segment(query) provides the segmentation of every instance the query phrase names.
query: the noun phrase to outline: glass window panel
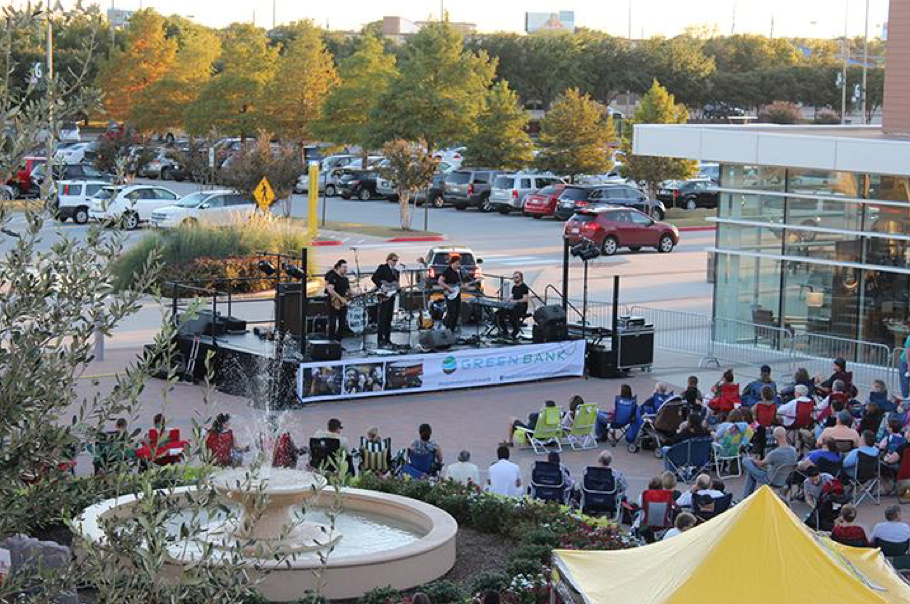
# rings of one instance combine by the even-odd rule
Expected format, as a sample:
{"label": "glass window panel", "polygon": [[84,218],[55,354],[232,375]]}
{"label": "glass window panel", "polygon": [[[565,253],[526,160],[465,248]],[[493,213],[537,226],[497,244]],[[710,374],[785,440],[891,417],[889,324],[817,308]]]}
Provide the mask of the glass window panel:
{"label": "glass window panel", "polygon": [[784,277],[784,322],[796,331],[805,331],[844,338],[853,339],[857,337],[857,320],[860,305],[861,273],[860,269],[798,262],[787,262]]}
{"label": "glass window panel", "polygon": [[901,348],[910,332],[910,299],[907,294],[910,289],[910,275],[893,273],[882,271],[864,271],[862,313],[861,338],[868,341],[884,344],[890,347]]}
{"label": "glass window panel", "polygon": [[721,193],[720,198],[719,211],[718,215],[722,218],[732,218],[753,221],[783,223],[784,214],[785,198],[781,197],[755,194]]}
{"label": "glass window panel", "polygon": [[747,189],[757,189],[769,191],[785,191],[786,169],[782,168],[762,166],[736,165],[724,164],[721,170],[721,186],[728,188]]}
{"label": "glass window panel", "polygon": [[762,252],[779,255],[782,253],[782,244],[781,237],[783,233],[781,229],[723,224],[718,224],[717,243],[719,248],[723,249],[754,252]]}
{"label": "glass window panel", "polygon": [[[715,281],[715,316],[747,323],[772,324],[779,325],[780,313],[780,296],[781,262],[770,259],[718,254]],[[743,329],[730,327],[728,334],[718,333],[718,337],[727,340],[735,334],[742,335]]]}
{"label": "glass window panel", "polygon": [[789,198],[787,206],[787,224],[858,231],[862,230],[862,222],[863,204],[857,203],[848,203],[831,199],[822,200],[795,198]]}
{"label": "glass window panel", "polygon": [[861,189],[861,175],[855,173],[800,169],[788,169],[788,191],[806,194],[831,194],[849,197],[859,197]]}

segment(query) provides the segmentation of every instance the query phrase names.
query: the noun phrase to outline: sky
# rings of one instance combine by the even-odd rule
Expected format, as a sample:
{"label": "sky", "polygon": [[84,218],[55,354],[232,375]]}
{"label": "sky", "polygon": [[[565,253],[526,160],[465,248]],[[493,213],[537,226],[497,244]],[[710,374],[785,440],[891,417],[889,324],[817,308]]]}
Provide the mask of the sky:
{"label": "sky", "polygon": [[[716,25],[720,32],[771,34],[772,22],[774,37],[834,37],[843,36],[846,10],[848,36],[863,35],[866,0],[437,0],[274,0],[278,24],[305,18],[332,29],[357,30],[364,24],[388,16],[399,16],[412,20],[438,18],[442,4],[452,20],[476,23],[481,32],[505,31],[518,32],[523,31],[525,11],[555,12],[561,10],[574,10],[576,25],[624,36],[628,34],[628,12],[631,3],[633,37],[647,37],[657,34],[673,36],[694,25]],[[273,0],[114,0],[115,7],[124,9],[153,8],[164,14],[182,14],[211,27],[221,27],[235,21],[255,20],[259,26],[271,27]],[[880,35],[887,17],[888,0],[869,0],[869,36]],[[108,8],[110,0],[102,0],[102,7]],[[1,4],[16,0],[0,0]]]}

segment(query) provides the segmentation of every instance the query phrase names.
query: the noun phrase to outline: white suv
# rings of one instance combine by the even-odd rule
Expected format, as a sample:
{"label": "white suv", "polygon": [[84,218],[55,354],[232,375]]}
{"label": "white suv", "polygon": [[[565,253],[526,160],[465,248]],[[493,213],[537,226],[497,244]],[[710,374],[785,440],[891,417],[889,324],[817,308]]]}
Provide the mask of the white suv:
{"label": "white suv", "polygon": [[151,223],[153,227],[172,228],[202,224],[212,226],[224,226],[241,221],[249,220],[257,210],[257,206],[253,201],[233,190],[210,190],[196,192],[182,198],[175,204],[155,210],[151,216]]}
{"label": "white suv", "polygon": [[169,189],[160,186],[140,185],[128,185],[126,186],[107,186],[101,189],[92,199],[89,215],[91,219],[101,221],[116,221],[122,219],[124,228],[131,230],[137,228],[140,223],[150,220],[152,212],[163,207],[173,205],[179,196]]}
{"label": "white suv", "polygon": [[91,203],[91,198],[103,188],[110,185],[106,182],[98,180],[66,180],[58,182],[57,207],[57,217],[61,222],[70,219],[79,224],[85,224],[89,219],[89,210]]}

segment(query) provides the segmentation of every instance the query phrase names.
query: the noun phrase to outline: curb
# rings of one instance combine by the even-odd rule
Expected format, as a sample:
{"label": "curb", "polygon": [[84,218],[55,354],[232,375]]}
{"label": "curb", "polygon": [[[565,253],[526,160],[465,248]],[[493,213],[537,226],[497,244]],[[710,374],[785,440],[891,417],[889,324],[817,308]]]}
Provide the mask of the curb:
{"label": "curb", "polygon": [[446,240],[445,236],[439,235],[433,236],[425,236],[403,237],[398,237],[386,239],[385,241],[394,243],[407,242],[437,242]]}
{"label": "curb", "polygon": [[717,226],[703,227],[699,227],[695,226],[695,227],[689,226],[691,227],[678,227],[678,232],[689,232],[708,231],[712,231],[716,230]]}
{"label": "curb", "polygon": [[318,240],[313,242],[312,246],[316,247],[333,246],[338,246],[342,245],[342,241],[336,240]]}

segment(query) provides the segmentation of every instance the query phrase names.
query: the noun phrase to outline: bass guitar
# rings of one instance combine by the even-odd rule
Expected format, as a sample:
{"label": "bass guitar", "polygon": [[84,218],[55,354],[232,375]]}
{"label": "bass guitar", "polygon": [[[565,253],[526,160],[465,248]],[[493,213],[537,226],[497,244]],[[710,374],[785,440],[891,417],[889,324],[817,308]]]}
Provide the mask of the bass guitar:
{"label": "bass guitar", "polygon": [[462,289],[478,284],[482,280],[478,279],[473,280],[459,285],[451,286],[450,285],[450,289],[445,291],[444,296],[446,300],[455,300],[460,294]]}

